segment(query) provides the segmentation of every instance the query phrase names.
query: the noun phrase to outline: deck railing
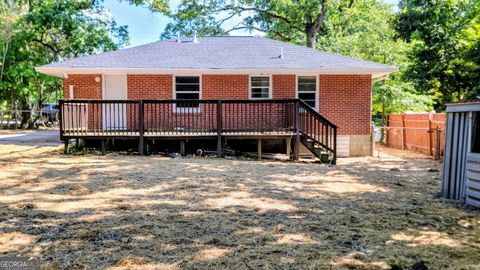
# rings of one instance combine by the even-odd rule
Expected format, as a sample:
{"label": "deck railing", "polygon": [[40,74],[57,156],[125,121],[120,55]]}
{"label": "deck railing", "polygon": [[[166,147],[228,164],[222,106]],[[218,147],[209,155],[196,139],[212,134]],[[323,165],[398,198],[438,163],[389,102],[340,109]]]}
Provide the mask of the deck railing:
{"label": "deck railing", "polygon": [[90,138],[131,137],[140,139],[139,152],[143,151],[143,142],[144,138],[195,137],[207,137],[214,136],[218,138],[220,143],[222,136],[295,136],[298,142],[300,136],[305,136],[335,155],[336,151],[336,126],[306,104],[298,99],[279,99],[275,100],[60,100],[60,138]]}

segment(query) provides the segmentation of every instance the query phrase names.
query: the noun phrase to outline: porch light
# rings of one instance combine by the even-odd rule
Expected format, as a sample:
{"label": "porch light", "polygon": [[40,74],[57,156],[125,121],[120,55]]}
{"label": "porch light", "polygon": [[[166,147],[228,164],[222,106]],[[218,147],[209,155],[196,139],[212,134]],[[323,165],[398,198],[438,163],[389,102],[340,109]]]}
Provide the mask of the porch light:
{"label": "porch light", "polygon": [[95,82],[99,83],[101,80],[102,79],[98,76],[95,77]]}

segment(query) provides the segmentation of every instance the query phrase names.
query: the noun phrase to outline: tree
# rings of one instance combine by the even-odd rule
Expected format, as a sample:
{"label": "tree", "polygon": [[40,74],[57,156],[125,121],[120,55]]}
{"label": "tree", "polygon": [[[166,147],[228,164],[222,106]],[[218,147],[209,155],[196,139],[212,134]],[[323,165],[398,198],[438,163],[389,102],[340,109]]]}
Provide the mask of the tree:
{"label": "tree", "polygon": [[480,0],[452,0],[448,1],[430,0],[401,0],[401,10],[396,19],[396,29],[400,38],[410,43],[413,48],[408,56],[411,63],[405,73],[405,78],[412,81],[414,86],[421,91],[435,96],[438,102],[437,107],[442,109],[445,103],[472,99],[480,94],[480,68],[479,47],[478,43],[480,39]]}
{"label": "tree", "polygon": [[[240,0],[235,1],[215,0],[196,1],[192,0],[182,0],[176,13],[171,15],[173,22],[169,23],[161,37],[166,38],[172,38],[178,34],[185,35],[191,35],[194,30],[203,35],[212,35],[227,34],[235,30],[245,29],[249,31],[257,30],[266,33],[268,37],[288,42],[304,44],[308,47],[314,48],[317,36],[324,22],[327,11],[331,8],[335,8],[341,11],[353,6],[354,0],[343,0],[336,2],[327,0],[293,1],[274,0],[270,1]],[[225,22],[235,18],[242,18],[241,22],[228,29],[224,29]]]}
{"label": "tree", "polygon": [[345,11],[340,11],[332,8],[326,15],[326,20],[318,38],[317,48],[335,53],[399,67],[400,71],[391,75],[386,79],[373,84],[372,109],[373,114],[381,114],[382,126],[386,126],[386,114],[409,111],[425,111],[431,109],[433,102],[431,97],[418,93],[410,82],[404,80],[402,74],[409,64],[407,55],[410,49],[409,44],[396,38],[396,32],[393,24],[395,13],[390,5],[377,0],[357,0],[351,8]]}
{"label": "tree", "polygon": [[[40,105],[47,99],[49,95],[57,93],[62,88],[60,79],[44,75],[36,72],[33,67],[56,61],[114,49],[128,43],[128,34],[125,26],[118,26],[110,15],[97,1],[81,0],[31,0],[23,2],[18,1],[17,11],[19,16],[13,25],[11,35],[10,49],[6,53],[3,78],[0,82],[0,97],[18,102],[20,110],[31,110],[34,103]],[[24,113],[22,121],[25,125],[29,121],[31,113]]]}
{"label": "tree", "polygon": [[117,0],[120,2],[127,2],[134,5],[139,6],[141,6],[147,8],[153,12],[159,12],[164,14],[168,14],[170,13],[169,8],[169,1],[167,0]]}
{"label": "tree", "polygon": [[[256,1],[241,2],[237,5],[229,4],[222,1],[208,1],[202,4],[193,1],[182,1],[177,13],[173,15],[174,21],[168,25],[162,37],[171,39],[177,32],[189,36],[193,30],[197,30],[200,35],[217,35],[224,34],[237,29],[254,29],[266,32],[267,37],[298,44],[311,45],[318,49],[331,52],[386,64],[398,66],[401,70],[383,82],[374,83],[373,113],[381,112],[384,120],[386,113],[399,112],[407,110],[422,110],[431,109],[432,99],[425,95],[419,95],[410,82],[404,82],[402,74],[408,65],[407,54],[411,48],[407,42],[398,39],[393,24],[395,16],[391,5],[382,2],[378,0],[357,0],[355,1],[341,1],[336,4],[325,1],[304,2],[300,1],[272,1],[268,2]],[[320,23],[315,30],[316,35],[313,41],[308,41],[308,35],[306,29],[309,18],[321,16]],[[253,12],[244,18],[240,24],[229,29],[223,29],[223,23],[235,16],[240,16],[240,11],[248,11]],[[410,101],[402,104],[402,99],[407,99]]]}
{"label": "tree", "polygon": [[1,31],[0,32],[0,82],[2,81],[5,64],[7,54],[8,50],[9,52],[12,35],[13,25],[17,17],[16,14],[16,8],[13,0],[9,0],[5,1],[0,1],[0,27]]}

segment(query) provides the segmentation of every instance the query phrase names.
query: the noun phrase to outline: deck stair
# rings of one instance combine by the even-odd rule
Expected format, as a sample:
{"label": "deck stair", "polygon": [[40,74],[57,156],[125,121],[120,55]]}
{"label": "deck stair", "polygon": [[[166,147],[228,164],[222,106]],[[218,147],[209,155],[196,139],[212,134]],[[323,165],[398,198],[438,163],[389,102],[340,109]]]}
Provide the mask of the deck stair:
{"label": "deck stair", "polygon": [[336,147],[337,127],[331,122],[307,104],[300,100],[299,103],[298,123],[299,137],[301,143],[316,157],[322,162],[336,164]]}
{"label": "deck stair", "polygon": [[307,158],[313,158],[311,157],[317,158],[320,162],[325,163],[330,163],[332,158],[328,150],[317,141],[309,136],[302,133],[301,138],[301,143],[309,150],[309,154],[303,154],[302,157]]}

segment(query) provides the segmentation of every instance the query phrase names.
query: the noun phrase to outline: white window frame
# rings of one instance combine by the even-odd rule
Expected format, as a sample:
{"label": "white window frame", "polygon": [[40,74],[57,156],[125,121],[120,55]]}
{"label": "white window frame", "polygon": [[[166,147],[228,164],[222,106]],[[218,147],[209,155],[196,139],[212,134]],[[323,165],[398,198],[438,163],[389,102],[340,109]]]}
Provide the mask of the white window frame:
{"label": "white window frame", "polygon": [[[173,80],[172,81],[172,91],[173,99],[177,101],[177,98],[176,93],[177,95],[176,86],[176,78],[179,77],[198,77],[199,79],[199,93],[198,91],[199,96],[199,100],[202,100],[202,75],[196,74],[185,74],[180,75],[172,75]],[[175,102],[173,105],[173,111],[179,113],[184,113],[182,112],[191,113],[197,113],[201,112],[201,105],[199,102],[199,107],[194,108],[189,106],[188,110],[186,107],[179,107],[178,109]],[[196,93],[198,92],[190,91],[184,91],[180,93]]]}
{"label": "white window frame", "polygon": [[319,91],[319,79],[320,79],[318,74],[296,74],[296,80],[295,85],[296,91],[295,89],[296,98],[299,99],[298,85],[299,77],[315,77],[315,81],[316,85],[315,90],[315,105],[314,109],[317,111],[319,111],[319,98],[320,100]]}
{"label": "white window frame", "polygon": [[[255,75],[250,74],[249,76],[248,85],[249,83],[248,90],[248,99],[251,100],[265,100],[272,99],[272,83],[273,85],[272,75],[261,75],[263,74],[257,75],[253,74]],[[268,97],[265,98],[261,97],[260,98],[256,97],[252,97],[252,83],[251,85],[252,80],[250,79],[253,77],[262,77],[269,78]]]}
{"label": "white window frame", "polygon": [[70,84],[69,87],[69,99],[75,99],[75,86],[74,84]]}

